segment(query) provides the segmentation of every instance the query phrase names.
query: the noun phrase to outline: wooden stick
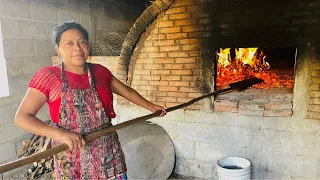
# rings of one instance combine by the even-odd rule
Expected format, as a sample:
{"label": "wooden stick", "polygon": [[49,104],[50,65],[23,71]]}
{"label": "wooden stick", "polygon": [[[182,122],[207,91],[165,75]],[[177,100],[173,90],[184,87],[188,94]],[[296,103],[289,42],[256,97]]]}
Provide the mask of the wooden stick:
{"label": "wooden stick", "polygon": [[[10,162],[0,165],[0,173],[3,173],[10,170],[29,164],[33,162],[37,162],[42,159],[52,156],[60,152],[64,151],[68,149],[68,145],[66,144],[62,144],[60,145],[52,148],[42,152],[36,153],[28,157],[23,158]],[[94,139],[107,134],[128,126],[145,121],[152,118],[157,117],[161,114],[161,111],[158,111],[158,112],[151,114],[135,118],[131,120],[118,124],[117,125],[105,128],[87,135],[83,137],[86,143]],[[175,106],[166,109],[167,113],[190,105],[196,102],[211,96],[226,92],[240,88],[242,89],[245,87],[249,87],[254,84],[261,83],[261,81],[254,81],[252,82],[244,80],[237,83],[233,83],[231,87],[226,89],[220,90],[210,93],[204,95],[191,100],[185,103]]]}

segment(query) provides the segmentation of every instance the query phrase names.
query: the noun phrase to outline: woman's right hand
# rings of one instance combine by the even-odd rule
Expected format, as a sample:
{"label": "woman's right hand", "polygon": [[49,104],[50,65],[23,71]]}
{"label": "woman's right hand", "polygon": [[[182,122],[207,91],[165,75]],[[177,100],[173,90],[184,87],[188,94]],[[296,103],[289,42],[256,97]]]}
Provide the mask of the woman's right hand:
{"label": "woman's right hand", "polygon": [[78,150],[84,146],[85,144],[85,142],[81,135],[79,135],[79,134],[64,130],[61,130],[59,137],[57,137],[57,139],[56,140],[60,141],[59,142],[67,144],[69,146],[69,150]]}

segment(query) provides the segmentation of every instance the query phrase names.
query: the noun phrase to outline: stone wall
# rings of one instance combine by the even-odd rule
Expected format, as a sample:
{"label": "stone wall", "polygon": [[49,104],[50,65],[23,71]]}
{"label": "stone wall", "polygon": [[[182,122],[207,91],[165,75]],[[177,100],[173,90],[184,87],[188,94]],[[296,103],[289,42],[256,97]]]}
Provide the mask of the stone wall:
{"label": "stone wall", "polygon": [[[13,123],[15,113],[23,97],[26,92],[28,83],[36,71],[43,67],[51,65],[51,58],[55,53],[54,47],[51,41],[51,30],[58,24],[67,20],[74,20],[81,23],[89,32],[91,45],[100,31],[106,30],[111,33],[115,33],[119,32],[126,33],[139,14],[137,8],[117,1],[110,0],[110,8],[107,1],[103,4],[99,4],[100,1],[79,0],[58,0],[54,1],[42,0],[0,0],[0,15],[4,56],[6,62],[10,92],[10,96],[6,97],[0,98],[0,163],[2,163],[16,159],[21,147],[21,140],[29,136],[26,132],[16,127]],[[36,116],[43,120],[49,119],[48,111],[46,104]],[[8,177],[11,174],[15,173],[21,169],[16,169],[0,175],[0,179]],[[122,42],[117,43],[122,45]]]}

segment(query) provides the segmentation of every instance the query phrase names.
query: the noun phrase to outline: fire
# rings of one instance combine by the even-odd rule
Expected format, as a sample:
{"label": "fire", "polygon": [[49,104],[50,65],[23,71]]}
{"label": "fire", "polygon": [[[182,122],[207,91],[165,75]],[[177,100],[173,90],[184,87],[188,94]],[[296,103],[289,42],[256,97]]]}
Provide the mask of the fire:
{"label": "fire", "polygon": [[[256,48],[240,48],[234,49],[228,48],[222,49],[217,53],[218,57],[217,72],[217,88],[224,88],[228,86],[228,84],[252,77],[260,78],[264,80],[264,83],[258,84],[252,87],[259,88],[263,88],[284,87],[293,88],[293,78],[288,74],[279,73],[270,70],[271,66],[266,60],[266,55],[264,55],[263,51]],[[234,51],[232,55],[232,50]]]}

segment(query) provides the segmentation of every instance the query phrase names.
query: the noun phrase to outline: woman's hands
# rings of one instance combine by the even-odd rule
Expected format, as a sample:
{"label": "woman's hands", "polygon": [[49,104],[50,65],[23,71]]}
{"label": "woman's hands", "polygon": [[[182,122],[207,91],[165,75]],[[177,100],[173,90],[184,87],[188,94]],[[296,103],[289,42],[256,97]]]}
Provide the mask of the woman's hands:
{"label": "woman's hands", "polygon": [[166,115],[166,110],[162,107],[151,103],[150,109],[149,110],[153,113],[154,113],[158,111],[162,111],[159,117],[164,117],[162,116]]}
{"label": "woman's hands", "polygon": [[59,142],[67,144],[69,146],[69,150],[78,150],[82,148],[85,144],[85,142],[81,135],[68,131],[64,130],[61,130],[60,135],[55,139],[59,141]]}

